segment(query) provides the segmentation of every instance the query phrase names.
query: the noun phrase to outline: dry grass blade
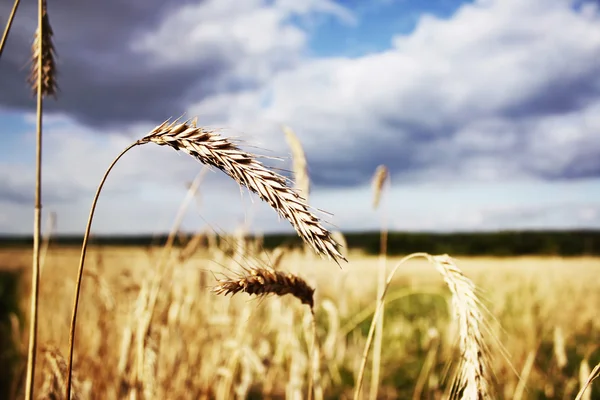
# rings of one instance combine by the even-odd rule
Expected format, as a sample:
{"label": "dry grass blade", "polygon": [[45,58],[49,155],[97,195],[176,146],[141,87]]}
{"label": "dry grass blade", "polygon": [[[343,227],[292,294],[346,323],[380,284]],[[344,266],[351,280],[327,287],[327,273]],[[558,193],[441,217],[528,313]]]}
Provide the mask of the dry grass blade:
{"label": "dry grass blade", "polygon": [[300,141],[291,128],[284,126],[283,129],[292,152],[293,158],[293,169],[295,180],[295,187],[303,198],[308,201],[310,189],[310,181],[308,171],[306,156]]}
{"label": "dry grass blade", "polygon": [[312,309],[314,305],[314,290],[308,283],[298,276],[280,271],[276,271],[269,268],[258,268],[246,270],[246,274],[241,274],[237,276],[231,277],[226,276],[222,279],[217,279],[218,284],[213,289],[213,293],[226,295],[230,294],[234,295],[240,292],[244,292],[251,295],[264,296],[271,294],[279,296],[283,296],[287,294],[291,294]]}
{"label": "dry grass blade", "polygon": [[376,170],[373,177],[372,181],[373,193],[373,207],[375,210],[378,206],[380,201],[384,183],[388,176],[388,168],[384,165],[379,165]]}
{"label": "dry grass blade", "polygon": [[185,152],[197,159],[202,163],[216,167],[240,184],[256,194],[273,208],[283,217],[289,221],[302,239],[318,253],[336,261],[345,260],[339,249],[339,245],[332,239],[329,231],[322,226],[320,220],[310,211],[306,202],[292,189],[288,185],[284,177],[272,171],[259,162],[256,156],[242,150],[228,139],[221,136],[215,132],[206,130],[191,124],[166,121],[157,127],[138,143],[142,144],[150,142],[160,145],[165,145]]}
{"label": "dry grass blade", "polygon": [[600,377],[600,364],[597,364],[591,372],[587,378],[587,379],[583,384],[575,400],[580,400],[584,399],[584,396],[592,382],[599,377]]}
{"label": "dry grass blade", "polygon": [[[41,34],[39,27],[36,31],[33,45],[32,46],[32,69],[27,82],[32,86],[33,92],[37,94],[38,76],[41,73],[42,94],[44,97],[51,95],[56,98],[58,87],[56,79],[57,72],[55,60],[55,49],[52,41],[53,31],[48,17],[46,1],[42,0],[42,25]],[[40,71],[40,64],[38,61],[41,52],[41,72]]]}
{"label": "dry grass blade", "polygon": [[455,395],[462,392],[462,399],[490,399],[488,379],[489,374],[488,357],[482,332],[484,323],[484,317],[481,310],[482,306],[475,293],[475,286],[471,280],[465,276],[448,255],[432,256],[433,262],[451,291],[453,308],[458,326],[460,361],[454,384]]}

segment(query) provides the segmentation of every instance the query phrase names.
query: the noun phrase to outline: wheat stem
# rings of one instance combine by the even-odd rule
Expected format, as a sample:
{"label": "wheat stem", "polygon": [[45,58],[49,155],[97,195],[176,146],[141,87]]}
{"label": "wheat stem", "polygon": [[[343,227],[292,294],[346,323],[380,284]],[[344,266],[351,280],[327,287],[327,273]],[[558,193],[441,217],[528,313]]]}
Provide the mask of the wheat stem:
{"label": "wheat stem", "polygon": [[72,313],[69,338],[69,351],[67,363],[67,375],[65,391],[65,399],[70,399],[71,390],[72,370],[75,336],[76,320],[79,301],[79,296],[81,288],[85,258],[91,229],[91,226],[98,199],[103,186],[110,172],[123,155],[136,146],[140,144],[138,141],[130,145],[115,158],[106,171],[98,187],[94,197],[92,203],[83,240],[81,254],[78,269]]}
{"label": "wheat stem", "polygon": [[[45,44],[41,39],[37,44],[40,48],[37,55],[37,61],[38,71],[37,78],[36,125],[36,172],[34,218],[33,249],[31,302],[30,305],[30,325],[26,377],[26,387],[25,400],[31,400],[33,396],[35,371],[37,339],[38,309],[40,272],[40,252],[41,230],[41,193],[42,177],[41,173],[42,165],[42,126],[43,104],[42,78],[43,52],[41,47]],[[38,0],[38,27],[40,39],[42,37],[43,29],[44,0]]]}
{"label": "wheat stem", "polygon": [[[369,400],[376,400],[380,381],[380,371],[384,321],[384,313],[381,313],[376,323],[375,339],[373,353],[371,384],[369,390]],[[377,293],[377,297],[378,301],[382,301],[381,296],[384,290],[387,266],[387,239],[388,233],[386,223],[386,209],[382,209],[381,216],[380,248],[378,272]],[[375,210],[379,207],[385,183],[389,181],[389,173],[386,166],[381,165],[377,167],[373,180],[373,188],[374,192],[373,207]]]}
{"label": "wheat stem", "polygon": [[5,46],[6,41],[12,25],[13,20],[17,10],[20,3],[20,0],[15,0],[4,31],[2,38],[0,42],[0,58],[1,56]]}
{"label": "wheat stem", "polygon": [[376,323],[381,313],[383,312],[385,296],[390,286],[391,281],[395,273],[399,267],[409,260],[415,258],[422,257],[426,258],[431,257],[426,253],[413,253],[400,260],[393,269],[388,276],[385,287],[379,299],[377,307],[374,314],[370,328],[361,360],[357,382],[355,387],[354,400],[359,400],[365,371],[366,364],[371,343],[373,339]]}

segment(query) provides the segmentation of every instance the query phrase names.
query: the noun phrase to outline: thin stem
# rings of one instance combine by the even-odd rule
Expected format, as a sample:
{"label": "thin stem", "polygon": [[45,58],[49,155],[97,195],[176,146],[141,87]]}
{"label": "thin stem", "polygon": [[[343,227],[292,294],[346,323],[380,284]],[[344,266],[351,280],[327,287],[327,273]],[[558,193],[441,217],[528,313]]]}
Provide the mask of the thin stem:
{"label": "thin stem", "polygon": [[[384,290],[387,266],[387,241],[388,233],[386,221],[386,214],[385,199],[383,199],[383,193],[386,182],[390,182],[388,173],[380,190],[382,199],[381,203],[381,220],[380,243],[379,265],[378,272],[377,295],[378,302],[383,302],[381,296]],[[376,321],[375,342],[374,342],[371,384],[369,390],[369,400],[376,400],[380,382],[381,356],[382,348],[384,321],[384,313],[381,313]]]}
{"label": "thin stem", "polygon": [[14,4],[8,19],[0,44],[0,57],[1,57],[10,29],[12,25],[13,20],[20,2],[20,0],[15,0]]}
{"label": "thin stem", "polygon": [[98,199],[103,186],[109,174],[115,165],[124,154],[137,145],[141,144],[138,140],[136,142],[130,145],[116,157],[106,171],[98,187],[92,203],[83,240],[77,278],[73,305],[69,339],[69,349],[67,369],[67,375],[65,391],[65,399],[70,399],[71,393],[72,367],[74,348],[76,321],[83,271],[85,259],[93,217]]}
{"label": "thin stem", "polygon": [[383,308],[385,296],[395,273],[400,266],[409,260],[415,258],[422,257],[429,260],[431,256],[426,253],[413,253],[400,260],[389,274],[387,279],[385,288],[379,299],[377,308],[374,315],[367,338],[361,361],[357,382],[355,387],[354,400],[359,400],[362,384],[364,378],[365,368],[371,343],[373,339],[376,323]]}
{"label": "thin stem", "polygon": [[321,381],[320,366],[320,348],[317,335],[316,317],[315,315],[314,308],[311,308],[312,343],[311,362],[312,368],[311,368],[313,376],[312,381],[312,389],[309,393],[310,396],[316,400],[323,400],[323,393]]}
{"label": "thin stem", "polygon": [[[36,114],[37,118],[36,125],[36,173],[35,194],[34,217],[32,281],[30,312],[30,324],[26,379],[26,387],[25,400],[31,400],[33,396],[36,357],[37,337],[38,309],[40,268],[41,212],[41,196],[42,178],[41,174],[42,168],[42,124],[43,108],[42,79],[43,49],[39,49],[37,61],[38,66],[37,71],[37,99]],[[41,39],[43,32],[43,24],[42,20],[44,3],[43,0],[38,0],[38,25],[40,42],[39,45],[43,45]],[[8,34],[8,25],[5,34]],[[16,11],[16,4],[13,10]],[[11,18],[8,22],[12,22]]]}

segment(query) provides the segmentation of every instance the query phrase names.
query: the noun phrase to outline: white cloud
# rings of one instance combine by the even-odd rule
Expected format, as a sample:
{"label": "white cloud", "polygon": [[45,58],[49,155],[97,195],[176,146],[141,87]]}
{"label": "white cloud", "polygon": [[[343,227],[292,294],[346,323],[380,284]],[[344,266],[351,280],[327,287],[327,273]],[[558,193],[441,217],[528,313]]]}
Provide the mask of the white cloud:
{"label": "white cloud", "polygon": [[[599,176],[600,160],[600,20],[596,6],[588,6],[581,12],[574,11],[566,1],[481,1],[463,7],[448,20],[424,16],[413,33],[395,37],[389,50],[353,58],[305,59],[308,33],[289,21],[291,15],[326,14],[352,24],[354,15],[332,2],[254,1],[239,2],[214,0],[175,9],[150,34],[138,38],[133,47],[158,69],[176,65],[190,65],[211,53],[236,62],[229,72],[219,76],[221,91],[189,106],[188,116],[200,115],[200,123],[222,128],[226,136],[242,136],[245,143],[274,151],[270,155],[289,155],[280,127],[284,123],[295,129],[305,147],[312,177],[323,186],[317,186],[311,203],[335,214],[331,221],[343,229],[377,228],[379,221],[371,210],[368,182],[377,164],[386,163],[391,169],[396,186],[389,198],[391,228],[440,230],[599,224],[599,205],[585,200],[600,189],[598,180],[578,189],[587,191],[572,195],[567,179]],[[149,145],[128,154],[111,175],[95,227],[100,232],[154,231],[166,229],[184,193],[183,184],[192,179],[200,168],[196,162],[169,149]],[[110,160],[130,142],[153,127],[141,125],[99,134],[68,119],[57,118],[46,132],[45,188],[59,198],[82,194],[78,199],[50,204],[61,215],[75,215],[58,226],[67,231],[82,229],[91,195]],[[246,194],[240,204],[239,190],[218,173],[204,184],[206,199],[203,209],[208,221],[226,229],[253,215],[259,230],[287,229],[265,205],[252,206]],[[29,211],[13,219],[4,211],[0,219],[18,230]],[[565,178],[551,187],[539,181]],[[490,184],[509,185],[506,190],[490,189]],[[33,175],[25,173],[21,183],[29,185]],[[192,216],[188,224],[202,224],[203,220]],[[3,207],[12,216],[15,204]],[[525,180],[532,189],[514,183]],[[432,186],[422,187],[419,182],[432,182]]]}

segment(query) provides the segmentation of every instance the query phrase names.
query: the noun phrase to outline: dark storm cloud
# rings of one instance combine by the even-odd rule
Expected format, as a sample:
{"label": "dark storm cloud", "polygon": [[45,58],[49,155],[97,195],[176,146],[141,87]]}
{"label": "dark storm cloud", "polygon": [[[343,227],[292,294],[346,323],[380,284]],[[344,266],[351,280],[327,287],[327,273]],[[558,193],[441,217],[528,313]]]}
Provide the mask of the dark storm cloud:
{"label": "dark storm cloud", "polygon": [[564,74],[561,79],[553,80],[548,80],[529,96],[515,102],[500,112],[508,118],[529,118],[537,116],[543,116],[570,113],[580,110],[588,105],[592,102],[600,97],[600,63],[591,61],[585,70],[580,73]]}
{"label": "dark storm cloud", "polygon": [[[173,10],[185,4],[187,0],[135,0],[123,1],[109,0],[97,2],[49,2],[49,14],[55,35],[54,41],[58,57],[58,67],[60,91],[58,101],[48,101],[45,108],[49,111],[63,111],[82,123],[98,127],[131,121],[160,122],[168,117],[183,113],[188,102],[192,100],[199,100],[218,91],[217,85],[234,63],[232,56],[218,47],[208,48],[209,56],[195,62],[176,66],[153,67],[144,56],[131,50],[131,41],[154,28],[165,17],[167,10]],[[0,63],[0,107],[31,111],[34,104],[34,99],[26,83],[31,42],[34,33],[37,8],[34,3],[24,2],[19,8],[12,31]],[[0,7],[0,15],[7,16],[10,9],[10,2],[4,2]],[[229,85],[228,90],[236,90],[236,85]]]}
{"label": "dark storm cloud", "polygon": [[[423,156],[422,150],[426,148],[434,132],[423,127],[419,128],[413,124],[397,124],[392,130],[397,135],[377,137],[370,132],[361,132],[361,136],[368,137],[369,141],[368,145],[361,141],[355,141],[351,147],[341,152],[333,148],[325,148],[320,150],[318,156],[311,159],[310,152],[307,157],[311,179],[316,187],[349,187],[356,186],[370,182],[377,167],[382,164],[388,166],[394,177],[397,173],[402,180],[411,180],[412,172],[426,167],[428,162]],[[411,135],[401,135],[400,132],[411,132]]]}

